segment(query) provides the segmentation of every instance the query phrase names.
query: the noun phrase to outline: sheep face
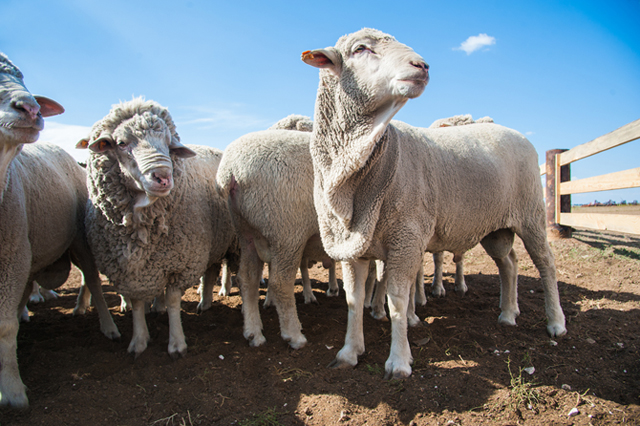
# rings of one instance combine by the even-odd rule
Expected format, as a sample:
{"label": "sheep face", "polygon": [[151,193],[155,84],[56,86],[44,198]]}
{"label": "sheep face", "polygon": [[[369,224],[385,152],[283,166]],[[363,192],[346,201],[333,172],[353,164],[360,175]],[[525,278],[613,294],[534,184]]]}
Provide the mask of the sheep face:
{"label": "sheep face", "polygon": [[42,96],[33,96],[24,85],[22,72],[5,56],[0,52],[0,201],[4,189],[8,169],[13,159],[20,152],[22,144],[35,142],[44,126],[43,117],[59,114],[65,111],[57,102]]}
{"label": "sheep face", "polygon": [[152,102],[146,102],[136,99],[128,103],[119,105],[104,119],[95,125],[90,139],[81,140],[77,147],[82,148],[90,148],[93,152],[107,155],[119,162],[121,172],[127,177],[130,190],[142,193],[135,207],[145,207],[160,197],[168,196],[174,186],[172,155],[185,158],[195,156],[194,152],[180,143],[172,121],[167,110]]}
{"label": "sheep face", "polygon": [[424,90],[429,80],[428,66],[422,57],[407,46],[397,41],[393,37],[376,30],[364,29],[357,32],[340,38],[335,47],[304,52],[301,59],[307,64],[327,70],[337,78],[344,92],[358,99],[366,112],[375,112],[393,105],[399,109],[408,99],[420,96]]}

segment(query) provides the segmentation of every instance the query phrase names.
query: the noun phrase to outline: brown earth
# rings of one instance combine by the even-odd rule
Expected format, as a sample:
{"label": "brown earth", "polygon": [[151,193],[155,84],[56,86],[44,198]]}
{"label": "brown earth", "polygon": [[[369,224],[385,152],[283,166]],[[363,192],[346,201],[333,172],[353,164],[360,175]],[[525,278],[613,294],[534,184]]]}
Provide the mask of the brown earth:
{"label": "brown earth", "polygon": [[[250,348],[242,336],[241,299],[235,286],[229,298],[215,297],[214,307],[200,316],[195,314],[198,297],[194,288],[185,293],[182,318],[189,346],[187,357],[173,361],[167,354],[168,332],[167,315],[148,314],[148,324],[153,341],[136,361],[126,351],[132,332],[131,313],[119,313],[119,298],[105,281],[103,289],[123,338],[113,343],[101,335],[95,309],[80,317],[71,316],[80,280],[77,270],[60,291],[61,298],[32,306],[32,321],[21,325],[18,344],[19,367],[32,405],[26,412],[0,411],[0,425],[252,425],[381,425],[404,424],[427,425],[583,425],[640,424],[640,238],[580,231],[571,239],[551,243],[556,256],[560,294],[567,319],[568,335],[553,342],[546,334],[543,295],[538,275],[520,241],[515,244],[520,259],[519,274],[520,315],[517,328],[498,326],[499,287],[496,266],[479,246],[466,255],[466,278],[470,293],[461,298],[452,290],[454,267],[448,254],[445,269],[446,298],[433,299],[417,311],[424,325],[408,330],[414,359],[412,376],[404,381],[383,381],[383,372],[390,345],[390,323],[377,321],[365,314],[366,351],[355,368],[338,370],[326,368],[343,344],[348,312],[342,291],[338,298],[325,297],[327,271],[317,266],[310,271],[318,304],[304,305],[300,286],[296,286],[299,315],[309,344],[294,352],[280,337],[275,309],[261,310],[267,343],[261,348]],[[425,282],[430,283],[433,268],[430,256],[425,256]],[[533,375],[523,370],[534,366]],[[576,407],[578,414],[568,415]]]}

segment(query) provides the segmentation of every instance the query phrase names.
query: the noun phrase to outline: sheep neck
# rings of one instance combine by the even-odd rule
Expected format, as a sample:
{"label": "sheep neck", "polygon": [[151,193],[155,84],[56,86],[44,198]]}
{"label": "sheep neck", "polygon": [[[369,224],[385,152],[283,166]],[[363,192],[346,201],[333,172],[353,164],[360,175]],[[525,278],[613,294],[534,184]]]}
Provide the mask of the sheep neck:
{"label": "sheep neck", "polygon": [[0,201],[1,203],[3,198],[5,190],[8,184],[8,179],[9,169],[14,158],[19,154],[22,149],[22,144],[18,145],[4,144],[0,144]]}

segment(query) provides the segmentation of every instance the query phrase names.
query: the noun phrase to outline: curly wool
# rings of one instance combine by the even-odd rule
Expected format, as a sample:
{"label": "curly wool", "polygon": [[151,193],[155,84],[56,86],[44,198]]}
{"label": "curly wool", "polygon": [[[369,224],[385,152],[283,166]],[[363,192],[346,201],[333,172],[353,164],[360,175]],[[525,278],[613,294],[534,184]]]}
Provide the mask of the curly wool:
{"label": "curly wool", "polygon": [[19,68],[12,63],[7,56],[0,52],[0,73],[4,73],[12,75],[22,80],[23,79],[23,75]]}
{"label": "curly wool", "polygon": [[481,118],[477,120],[473,120],[472,116],[469,114],[464,115],[458,115],[451,117],[439,119],[433,122],[429,127],[430,128],[448,127],[455,126],[472,124],[477,123],[494,123],[493,119],[487,116]]}
{"label": "curly wool", "polygon": [[211,148],[190,146],[199,154],[195,158],[183,159],[172,156],[175,186],[167,197],[159,198],[156,202],[134,214],[133,206],[137,195],[131,188],[130,178],[122,173],[118,163],[104,155],[92,154],[88,164],[88,184],[91,202],[88,207],[87,218],[87,234],[98,266],[120,293],[132,298],[150,301],[168,286],[175,286],[184,289],[198,284],[200,278],[212,263],[219,263],[226,254],[234,249],[235,235],[225,203],[215,195],[214,178],[222,152]]}

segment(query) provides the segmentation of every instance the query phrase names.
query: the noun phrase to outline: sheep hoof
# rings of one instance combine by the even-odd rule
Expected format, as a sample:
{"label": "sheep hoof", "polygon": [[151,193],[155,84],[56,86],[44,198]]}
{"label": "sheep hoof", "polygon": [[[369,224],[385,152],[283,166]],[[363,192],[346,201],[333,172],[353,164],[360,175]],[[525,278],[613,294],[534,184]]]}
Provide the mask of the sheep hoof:
{"label": "sheep hoof", "polygon": [[387,322],[389,321],[386,315],[386,312],[379,312],[375,310],[372,310],[371,312],[371,316],[377,320],[385,322]]}
{"label": "sheep hoof", "polygon": [[301,337],[295,340],[286,338],[284,339],[289,342],[290,347],[295,350],[297,350],[302,348],[307,344],[307,340],[302,334]]}
{"label": "sheep hoof", "polygon": [[9,407],[13,409],[24,410],[28,409],[29,405],[28,399],[24,390],[24,386],[22,386],[22,391],[10,392],[4,391],[0,400],[0,407]]}
{"label": "sheep hoof", "polygon": [[504,312],[502,313],[501,313],[498,319],[498,323],[503,325],[512,326],[517,326],[515,318],[517,317],[518,313],[508,313]]}
{"label": "sheep hoof", "polygon": [[409,377],[411,373],[411,371],[407,372],[399,370],[394,372],[390,371],[385,371],[384,380],[392,380],[390,379],[396,380],[400,380],[405,379]]}
{"label": "sheep hoof", "polygon": [[121,334],[120,334],[118,329],[117,328],[113,329],[105,329],[100,331],[109,339],[113,341],[119,341],[121,337]]}
{"label": "sheep hoof", "polygon": [[442,289],[434,288],[434,289],[431,294],[435,297],[444,297],[446,294],[446,292],[443,287]]}
{"label": "sheep hoof", "polygon": [[197,307],[197,314],[201,314],[205,312],[207,310],[211,308],[212,304],[210,303],[204,303],[200,302]]}
{"label": "sheep hoof", "polygon": [[314,304],[319,304],[315,296],[313,295],[309,296],[311,297],[305,297],[305,304],[316,303]]}
{"label": "sheep hoof", "polygon": [[328,368],[337,369],[349,368],[353,368],[353,365],[352,365],[347,362],[340,360],[336,358],[328,365]]}
{"label": "sheep hoof", "polygon": [[568,332],[563,324],[549,324],[547,327],[547,331],[550,337],[559,337],[564,335]]}
{"label": "sheep hoof", "polygon": [[184,349],[180,350],[175,350],[174,348],[174,351],[169,350],[169,355],[170,355],[172,359],[176,360],[180,358],[185,357],[187,353],[187,348],[185,347]]}
{"label": "sheep hoof", "polygon": [[265,337],[261,335],[262,336],[248,338],[250,347],[258,347],[266,343],[266,339]]}
{"label": "sheep hoof", "polygon": [[327,289],[326,294],[327,297],[337,297],[339,294],[339,289]]}

